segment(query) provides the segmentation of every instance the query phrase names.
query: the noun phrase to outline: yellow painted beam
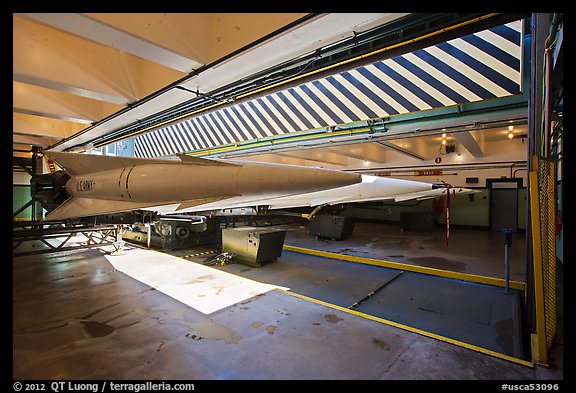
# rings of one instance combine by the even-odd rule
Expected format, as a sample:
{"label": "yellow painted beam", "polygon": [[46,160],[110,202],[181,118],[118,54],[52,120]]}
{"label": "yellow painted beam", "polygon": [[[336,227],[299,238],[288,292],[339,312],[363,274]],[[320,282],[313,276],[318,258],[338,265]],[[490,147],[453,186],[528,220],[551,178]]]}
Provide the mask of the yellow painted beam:
{"label": "yellow painted beam", "polygon": [[536,316],[536,341],[537,351],[533,351],[534,361],[543,365],[547,365],[548,361],[546,340],[545,317],[543,282],[541,244],[540,221],[539,190],[538,183],[537,162],[535,161],[534,170],[529,172],[530,202],[530,208],[532,244],[532,251],[534,275],[534,289]]}
{"label": "yellow painted beam", "polygon": [[285,137],[263,140],[255,142],[251,141],[244,143],[241,142],[231,145],[198,151],[194,151],[193,155],[209,155],[218,153],[229,152],[268,146],[277,146],[284,142],[289,143],[314,140],[316,139],[329,138],[352,135],[369,132],[371,129],[368,127],[362,127],[362,128],[351,130],[343,130],[326,133],[327,132],[300,135],[296,132]]}
{"label": "yellow painted beam", "polygon": [[[483,284],[501,287],[505,287],[505,280],[498,278],[457,272],[415,265],[407,264],[398,262],[341,254],[298,247],[288,245],[284,245],[283,250],[307,254],[332,259],[343,260],[349,262],[371,265],[399,270],[408,271],[470,282]],[[525,283],[510,280],[510,288],[521,291],[525,291]]]}

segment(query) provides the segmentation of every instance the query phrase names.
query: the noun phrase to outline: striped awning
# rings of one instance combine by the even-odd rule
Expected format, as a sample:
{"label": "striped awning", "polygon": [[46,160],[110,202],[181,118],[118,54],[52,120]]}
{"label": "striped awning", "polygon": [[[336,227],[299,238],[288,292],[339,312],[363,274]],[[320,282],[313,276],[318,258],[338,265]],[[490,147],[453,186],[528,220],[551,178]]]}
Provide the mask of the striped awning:
{"label": "striped awning", "polygon": [[492,28],[402,55],[315,80],[240,103],[189,118],[183,121],[135,137],[135,153],[137,157],[155,157],[216,147],[228,144],[289,133],[385,117],[509,96],[521,93],[522,21],[514,22]]}

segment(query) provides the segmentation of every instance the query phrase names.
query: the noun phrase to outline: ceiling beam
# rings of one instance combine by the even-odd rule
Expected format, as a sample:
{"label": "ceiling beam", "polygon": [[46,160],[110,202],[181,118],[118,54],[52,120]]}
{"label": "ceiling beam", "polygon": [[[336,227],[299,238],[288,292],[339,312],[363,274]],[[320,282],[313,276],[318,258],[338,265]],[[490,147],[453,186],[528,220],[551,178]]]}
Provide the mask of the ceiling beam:
{"label": "ceiling beam", "polygon": [[27,133],[23,133],[13,132],[13,135],[19,136],[27,138],[39,138],[48,139],[52,140],[52,143],[54,143],[60,140],[64,139],[65,138],[55,136],[45,135],[35,135]]}
{"label": "ceiling beam", "polygon": [[363,161],[368,161],[378,163],[386,163],[386,155],[385,151],[381,149],[375,148],[373,144],[365,143],[356,143],[354,144],[338,145],[327,148],[326,149],[332,152],[354,158]]}
{"label": "ceiling beam", "polygon": [[343,150],[338,150],[332,147],[333,148],[320,148],[320,150],[343,156],[347,158],[351,158],[363,161],[371,161],[366,158],[366,157],[348,152]]}
{"label": "ceiling beam", "polygon": [[[214,67],[204,71],[197,76],[190,78],[180,85],[192,90],[210,91],[266,69],[310,53],[321,47],[328,47],[346,37],[352,37],[379,25],[391,22],[409,14],[395,13],[323,13],[285,31],[272,39],[265,41],[246,50],[241,54],[228,59]],[[220,29],[231,28],[230,18],[223,18],[224,23]],[[266,20],[256,17],[250,25],[258,25]],[[261,14],[265,17],[270,18],[267,14]]]}
{"label": "ceiling beam", "polygon": [[330,157],[326,154],[322,154],[321,152],[316,152],[311,150],[309,151],[287,151],[279,153],[273,153],[278,155],[283,156],[300,159],[308,160],[308,161],[324,163],[341,166],[345,166],[348,164],[342,163],[342,159],[334,158],[334,156]]}
{"label": "ceiling beam", "polygon": [[428,159],[414,152],[396,145],[396,144],[393,143],[388,141],[378,141],[374,142],[376,143],[391,149],[403,154],[422,161],[426,161]]}
{"label": "ceiling beam", "polygon": [[468,150],[468,152],[476,158],[481,158],[485,157],[485,153],[483,151],[481,147],[473,136],[469,131],[464,132],[460,132],[451,134],[462,146]]}
{"label": "ceiling beam", "polygon": [[256,154],[244,157],[245,160],[262,162],[266,162],[284,164],[306,166],[306,160],[285,155],[265,153],[266,154]]}
{"label": "ceiling beam", "polygon": [[13,50],[13,72],[15,80],[86,97],[123,105],[136,101],[150,94],[184,76],[185,74],[129,54],[68,33],[31,20],[13,15],[13,48],[27,48],[27,50]]}
{"label": "ceiling beam", "polygon": [[13,134],[13,144],[22,145],[28,145],[35,146],[43,148],[50,146],[55,142],[54,139],[29,135],[21,135]]}
{"label": "ceiling beam", "polygon": [[[75,35],[98,43],[107,47],[113,48],[184,73],[188,73],[202,66],[203,64],[191,58],[187,57],[147,39],[123,30],[113,25],[97,19],[98,15],[94,17],[85,14],[75,13],[26,13],[21,15]],[[136,18],[132,18],[125,14],[121,14],[127,23],[131,23],[135,27]],[[165,30],[173,32],[174,30],[167,28],[165,23]],[[154,22],[162,24],[157,17]],[[139,22],[145,22],[141,17]]]}
{"label": "ceiling beam", "polygon": [[13,121],[12,125],[14,133],[21,134],[25,134],[50,137],[57,137],[61,139],[67,138],[75,134],[85,128],[85,125],[77,123],[44,117],[18,113],[13,113]]}
{"label": "ceiling beam", "polygon": [[119,109],[117,106],[86,98],[44,88],[13,81],[13,102],[14,112],[29,114],[34,114],[55,119],[62,119],[85,124],[89,124],[102,118],[110,114]]}

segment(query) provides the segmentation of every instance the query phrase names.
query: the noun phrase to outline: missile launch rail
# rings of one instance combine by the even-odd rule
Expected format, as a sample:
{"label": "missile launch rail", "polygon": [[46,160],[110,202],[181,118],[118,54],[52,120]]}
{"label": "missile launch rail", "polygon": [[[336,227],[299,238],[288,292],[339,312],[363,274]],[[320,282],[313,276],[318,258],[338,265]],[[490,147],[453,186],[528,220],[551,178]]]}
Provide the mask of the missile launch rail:
{"label": "missile launch rail", "polygon": [[[99,224],[95,225],[87,223],[80,223],[68,226],[65,222],[21,221],[19,222],[13,222],[13,257],[20,256],[63,251],[111,245],[117,248],[117,242],[119,230],[119,226],[108,224]],[[85,237],[78,239],[79,234]]]}

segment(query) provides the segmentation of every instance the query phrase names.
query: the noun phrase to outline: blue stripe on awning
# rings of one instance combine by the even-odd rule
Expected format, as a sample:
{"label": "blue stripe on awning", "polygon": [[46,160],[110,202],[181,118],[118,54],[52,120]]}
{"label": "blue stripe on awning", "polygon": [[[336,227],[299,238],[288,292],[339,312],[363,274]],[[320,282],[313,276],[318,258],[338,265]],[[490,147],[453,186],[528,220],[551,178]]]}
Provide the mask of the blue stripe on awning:
{"label": "blue stripe on awning", "polygon": [[312,129],[315,128],[312,124],[304,114],[300,112],[288,98],[285,94],[287,92],[285,91],[280,91],[275,94],[288,108],[301,122],[303,122],[308,129]]}
{"label": "blue stripe on awning", "polygon": [[218,145],[209,133],[207,134],[203,124],[200,121],[201,117],[191,119],[191,124],[195,129],[196,127],[197,131],[202,138],[205,143],[207,147],[210,147]]}
{"label": "blue stripe on awning", "polygon": [[399,56],[399,57],[392,59],[396,62],[419,78],[444,95],[454,101],[454,103],[458,103],[465,102],[467,98],[465,98],[456,91],[450,88],[445,84],[421,69],[408,60],[403,56]]}
{"label": "blue stripe on awning", "polygon": [[473,81],[465,75],[464,75],[438,58],[435,57],[426,51],[424,50],[419,50],[412,53],[428,63],[447,76],[483,99],[490,99],[495,97],[495,95]]}
{"label": "blue stripe on awning", "polygon": [[420,109],[404,97],[395,90],[391,88],[388,84],[366,69],[366,67],[360,67],[356,70],[369,80],[381,90],[392,98],[392,100],[407,110],[396,110],[396,113],[413,112],[417,111]]}
{"label": "blue stripe on awning", "polygon": [[256,100],[258,103],[264,110],[274,123],[274,126],[272,126],[273,132],[277,130],[276,134],[283,134],[289,131],[281,119],[278,118],[272,110],[270,106],[265,102],[264,102],[262,98],[257,98]]}
{"label": "blue stripe on awning", "polygon": [[[289,94],[302,106],[304,110],[303,115],[308,119],[314,120],[317,124],[321,124],[326,123],[315,110],[313,110],[300,94],[296,92],[294,88],[287,89],[287,94]],[[310,128],[315,128],[319,126],[314,125]],[[314,123],[309,123],[312,124]]]}
{"label": "blue stripe on awning", "polygon": [[268,131],[275,135],[278,135],[278,131],[276,129],[277,127],[270,124],[265,116],[261,114],[260,110],[255,106],[253,100],[252,100],[247,102],[247,103],[261,122],[263,122],[266,127]]}
{"label": "blue stripe on awning", "polygon": [[179,141],[174,132],[173,127],[172,125],[168,125],[170,126],[166,127],[165,132],[164,134],[169,138],[171,143],[172,143],[173,150],[180,151],[185,151],[185,146],[181,145],[180,141]]}
{"label": "blue stripe on awning", "polygon": [[378,62],[373,65],[381,70],[405,88],[417,96],[425,102],[432,107],[440,107],[444,105],[439,101],[426,92],[421,89],[412,82],[391,68],[383,62]]}
{"label": "blue stripe on awning", "polygon": [[221,139],[225,141],[224,144],[232,143],[235,139],[231,136],[227,135],[225,131],[216,120],[215,115],[214,117],[214,112],[211,112],[204,116],[203,117],[207,123],[208,127],[212,130],[216,131],[217,135],[219,135]]}
{"label": "blue stripe on awning", "polygon": [[[488,29],[492,32],[500,36],[513,44],[518,45],[521,39],[521,21],[507,25],[503,25]],[[511,27],[508,25],[514,25],[516,28]]]}
{"label": "blue stripe on awning", "polygon": [[249,134],[242,129],[234,119],[228,109],[229,108],[224,108],[223,110],[219,111],[217,111],[218,116],[220,116],[223,122],[229,126],[230,128],[234,128],[235,129],[242,135],[244,140],[248,140],[251,139]]}
{"label": "blue stripe on awning", "polygon": [[320,91],[323,93],[326,98],[336,106],[349,117],[351,121],[357,121],[362,119],[354,112],[352,108],[350,108],[337,98],[324,84],[319,81],[312,81],[311,83]]}
{"label": "blue stripe on awning", "polygon": [[[520,93],[522,54],[522,21],[517,21],[428,47],[416,50],[410,54],[401,55],[309,82],[191,117],[177,124],[139,135],[135,139],[135,155],[149,157],[173,154],[183,150],[193,150],[216,147],[221,145],[354,121],[382,118],[394,115],[506,96]],[[490,83],[480,83],[483,79]]]}
{"label": "blue stripe on awning", "polygon": [[[277,102],[273,97],[273,95],[267,95],[262,98],[262,100],[266,99],[265,100],[276,109],[283,119],[285,121],[291,126],[293,130],[297,130],[301,129],[299,127],[292,118]],[[286,130],[287,133],[290,130]]]}
{"label": "blue stripe on awning", "polygon": [[265,135],[264,131],[263,130],[256,120],[248,110],[246,106],[246,103],[241,103],[235,106],[239,109],[239,111],[240,115],[245,117],[251,124],[252,125],[248,128],[251,130],[256,134],[254,135]]}
{"label": "blue stripe on awning", "polygon": [[[313,100],[332,120],[334,122],[331,124],[340,124],[345,122],[345,120],[341,118],[333,112],[331,108],[319,97],[306,85],[300,85],[301,88],[307,96]],[[323,119],[320,124],[326,123]]]}
{"label": "blue stripe on awning", "polygon": [[244,127],[250,136],[249,140],[250,139],[255,139],[257,138],[257,134],[252,130],[252,128],[246,121],[236,106],[232,106],[227,109],[230,109]]}
{"label": "blue stripe on awning", "polygon": [[[360,98],[353,94],[332,76],[330,76],[325,79],[333,86],[348,99],[364,114],[370,118],[377,118],[378,114],[371,110]],[[360,114],[361,118],[366,118],[361,115]]]}
{"label": "blue stripe on awning", "polygon": [[197,140],[196,137],[193,133],[189,132],[186,131],[187,128],[185,126],[186,122],[182,122],[177,124],[177,126],[181,134],[186,140],[188,145],[191,146],[191,150],[195,150],[200,148],[200,145]]}
{"label": "blue stripe on awning", "polygon": [[385,101],[379,97],[373,89],[369,88],[352,76],[350,72],[344,72],[339,75],[345,79],[357,89],[364,95],[363,99],[368,99],[377,105],[377,106],[383,110],[378,115],[384,114],[383,116],[398,114],[399,112],[391,106]]}
{"label": "blue stripe on awning", "polygon": [[506,90],[511,94],[514,94],[518,93],[518,84],[512,81],[492,68],[482,63],[455,47],[447,43],[437,45],[439,48],[458,59],[468,66],[472,68],[482,75]]}
{"label": "blue stripe on awning", "polygon": [[179,123],[179,124],[183,126],[184,129],[188,130],[187,136],[188,135],[190,135],[198,146],[200,147],[196,148],[201,150],[202,146],[206,146],[206,144],[204,140],[198,131],[194,126],[190,120],[189,120]]}
{"label": "blue stripe on awning", "polygon": [[496,46],[491,43],[481,39],[476,36],[471,35],[462,38],[462,39],[485,53],[490,55],[499,61],[505,64],[514,70],[520,71],[521,60]]}

